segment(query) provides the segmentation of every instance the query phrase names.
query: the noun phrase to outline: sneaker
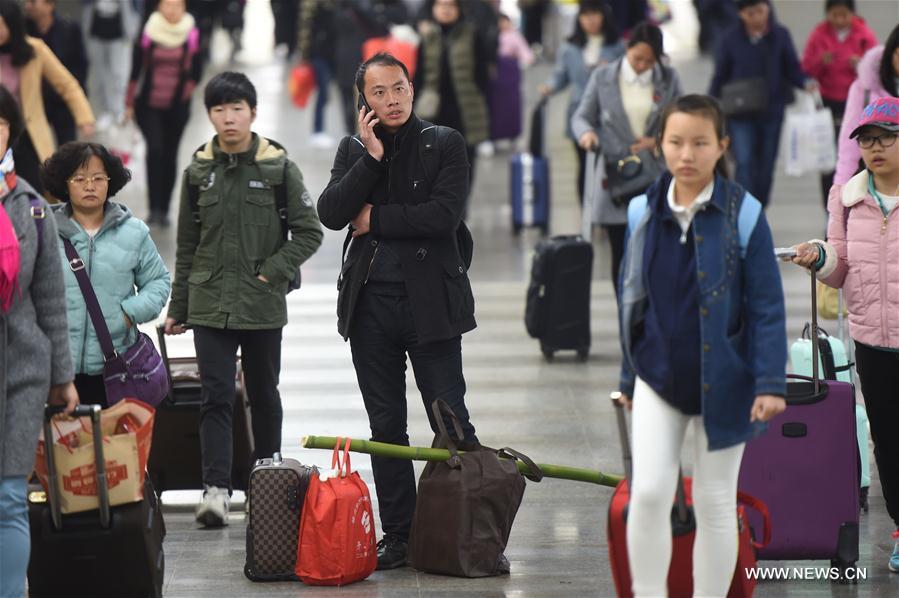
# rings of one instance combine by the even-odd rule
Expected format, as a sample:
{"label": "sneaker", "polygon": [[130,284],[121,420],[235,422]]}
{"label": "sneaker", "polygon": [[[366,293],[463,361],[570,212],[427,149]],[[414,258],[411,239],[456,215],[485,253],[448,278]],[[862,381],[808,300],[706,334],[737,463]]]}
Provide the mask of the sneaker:
{"label": "sneaker", "polygon": [[407,559],[408,546],[407,542],[396,536],[387,534],[377,544],[377,570],[386,570],[398,568],[406,565]]}
{"label": "sneaker", "polygon": [[310,143],[311,147],[318,149],[325,149],[332,148],[334,144],[333,139],[327,134],[323,132],[319,132],[312,135],[310,139]]}
{"label": "sneaker", "polygon": [[893,532],[892,537],[895,541],[893,549],[888,565],[890,571],[894,573],[899,573],[899,529]]}
{"label": "sneaker", "polygon": [[207,527],[219,527],[228,525],[228,513],[230,506],[230,499],[229,492],[226,488],[222,488],[211,486],[207,486],[203,496],[202,502],[197,506],[196,513],[196,521]]}

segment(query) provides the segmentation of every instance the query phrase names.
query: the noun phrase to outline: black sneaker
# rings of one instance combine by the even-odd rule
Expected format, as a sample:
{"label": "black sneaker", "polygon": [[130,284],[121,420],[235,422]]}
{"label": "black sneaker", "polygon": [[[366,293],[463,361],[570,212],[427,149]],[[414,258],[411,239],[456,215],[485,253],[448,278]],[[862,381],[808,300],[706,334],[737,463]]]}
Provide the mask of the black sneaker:
{"label": "black sneaker", "polygon": [[377,544],[377,570],[388,570],[398,568],[406,565],[407,559],[408,546],[407,542],[396,536],[390,535],[385,535]]}

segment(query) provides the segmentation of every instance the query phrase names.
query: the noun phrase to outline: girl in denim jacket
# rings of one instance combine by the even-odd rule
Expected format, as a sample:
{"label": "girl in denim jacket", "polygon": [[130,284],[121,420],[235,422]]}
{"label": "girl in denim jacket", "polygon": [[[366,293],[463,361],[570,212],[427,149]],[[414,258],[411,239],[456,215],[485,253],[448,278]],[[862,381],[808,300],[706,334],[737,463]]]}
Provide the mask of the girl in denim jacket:
{"label": "girl in denim jacket", "polygon": [[717,102],[708,96],[686,95],[669,105],[662,114],[659,141],[668,169],[644,195],[633,199],[628,209],[628,241],[620,284],[621,335],[624,355],[621,384],[622,401],[633,406],[633,474],[627,531],[628,553],[635,597],[667,596],[666,584],[672,549],[670,510],[678,478],[679,458],[688,423],[694,426],[693,498],[697,527],[693,558],[694,596],[726,596],[736,566],[738,547],[736,511],[737,479],[745,442],[763,432],[765,422],[784,410],[786,343],[783,293],[770,232],[759,201],[722,175],[722,157],[728,146],[723,115]]}

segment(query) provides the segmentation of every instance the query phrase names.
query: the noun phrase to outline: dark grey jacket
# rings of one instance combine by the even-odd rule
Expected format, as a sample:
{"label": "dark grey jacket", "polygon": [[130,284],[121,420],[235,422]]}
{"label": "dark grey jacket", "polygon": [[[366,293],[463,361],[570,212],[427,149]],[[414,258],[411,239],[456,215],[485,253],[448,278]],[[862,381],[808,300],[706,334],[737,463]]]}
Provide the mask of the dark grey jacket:
{"label": "dark grey jacket", "polygon": [[[576,140],[588,131],[595,131],[600,139],[601,151],[606,161],[617,160],[628,155],[636,137],[631,129],[620,91],[619,76],[623,57],[614,62],[593,70],[580,103],[571,120],[571,128]],[[645,135],[653,137],[658,133],[662,109],[682,93],[681,85],[677,74],[672,68],[658,63],[653,70],[653,108],[646,122]],[[613,206],[610,200],[606,199],[599,209],[600,223],[605,224],[624,224],[627,220],[626,208]]]}
{"label": "dark grey jacket", "polygon": [[73,380],[74,372],[69,346],[62,262],[59,254],[56,223],[45,203],[46,217],[43,221],[42,243],[39,252],[37,227],[31,215],[28,193],[35,194],[34,190],[20,178],[15,190],[1,200],[18,235],[21,257],[19,284],[21,295],[14,300],[8,314],[0,313],[0,477],[27,476],[32,470],[43,410],[51,384],[62,384]]}

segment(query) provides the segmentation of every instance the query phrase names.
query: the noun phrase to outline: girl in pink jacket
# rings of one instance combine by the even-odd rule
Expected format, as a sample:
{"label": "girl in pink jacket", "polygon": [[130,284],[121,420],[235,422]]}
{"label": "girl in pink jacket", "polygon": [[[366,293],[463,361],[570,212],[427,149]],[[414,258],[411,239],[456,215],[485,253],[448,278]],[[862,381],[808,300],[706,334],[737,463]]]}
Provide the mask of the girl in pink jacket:
{"label": "girl in pink jacket", "polygon": [[884,45],[873,48],[864,55],[858,66],[858,77],[849,89],[843,121],[838,138],[838,160],[833,183],[844,186],[858,170],[861,153],[857,144],[849,138],[849,134],[854,128],[864,108],[873,101],[885,97],[898,97],[897,79],[899,75],[899,24],[892,31]]}
{"label": "girl in pink jacket", "polygon": [[899,216],[896,209],[899,201],[899,98],[885,97],[877,100],[866,107],[848,137],[859,149],[867,169],[852,177],[845,185],[835,184],[830,192],[829,205],[828,241],[813,240],[798,246],[794,262],[805,267],[814,267],[820,280],[829,286],[843,289],[849,313],[850,335],[856,344],[856,366],[870,421],[874,452],[888,513],[896,526],[893,536],[895,542],[888,566],[891,571],[899,574],[899,434],[895,434],[899,419],[899,268],[895,258],[899,253]]}
{"label": "girl in pink jacket", "polygon": [[[802,70],[818,81],[821,95],[825,106],[831,110],[836,135],[838,134],[845,109],[849,89],[857,76],[857,67],[863,55],[877,44],[876,36],[861,18],[855,15],[855,0],[826,0],[825,7],[826,19],[815,28],[807,40],[802,60]],[[834,171],[820,174],[823,205],[826,209],[829,189],[833,183]]]}

